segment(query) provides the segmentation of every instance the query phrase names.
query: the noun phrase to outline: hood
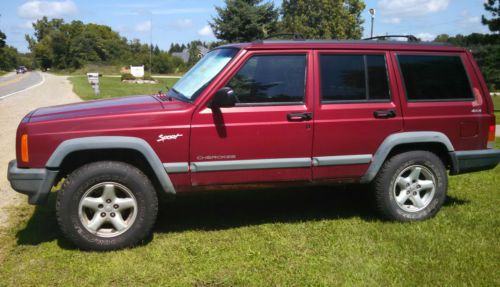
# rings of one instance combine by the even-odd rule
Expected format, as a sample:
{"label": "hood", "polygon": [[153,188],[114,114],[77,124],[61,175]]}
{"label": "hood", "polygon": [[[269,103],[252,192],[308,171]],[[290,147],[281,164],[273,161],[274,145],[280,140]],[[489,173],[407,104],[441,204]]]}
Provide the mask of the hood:
{"label": "hood", "polygon": [[148,95],[143,96],[133,96],[109,99],[89,101],[71,104],[61,105],[41,108],[34,111],[31,115],[29,122],[34,122],[56,120],[76,118],[101,116],[121,114],[148,112],[160,111],[165,109],[170,110],[181,109],[188,104],[176,100],[169,101],[160,101],[157,97]]}

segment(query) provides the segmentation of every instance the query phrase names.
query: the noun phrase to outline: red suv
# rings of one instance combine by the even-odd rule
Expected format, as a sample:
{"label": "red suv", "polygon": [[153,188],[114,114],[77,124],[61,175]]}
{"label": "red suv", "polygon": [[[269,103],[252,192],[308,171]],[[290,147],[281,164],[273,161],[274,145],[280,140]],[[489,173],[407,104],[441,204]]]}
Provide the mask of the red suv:
{"label": "red suv", "polygon": [[478,66],[467,50],[446,45],[381,41],[261,41],[252,43],[226,45],[212,50],[165,94],[128,97],[41,108],[29,113],[20,123],[17,133],[17,160],[9,163],[8,177],[14,190],[28,195],[30,204],[42,204],[54,185],[64,179],[56,204],[58,222],[63,233],[81,249],[108,250],[134,245],[150,234],[157,215],[159,195],[197,190],[224,185],[240,188],[244,185],[267,182],[277,185],[293,181],[298,185],[353,181],[372,185],[378,208],[385,218],[400,221],[424,220],[436,214],[444,202],[447,191],[447,176],[494,168],[500,160],[500,151],[494,149],[495,123],[492,100]]}

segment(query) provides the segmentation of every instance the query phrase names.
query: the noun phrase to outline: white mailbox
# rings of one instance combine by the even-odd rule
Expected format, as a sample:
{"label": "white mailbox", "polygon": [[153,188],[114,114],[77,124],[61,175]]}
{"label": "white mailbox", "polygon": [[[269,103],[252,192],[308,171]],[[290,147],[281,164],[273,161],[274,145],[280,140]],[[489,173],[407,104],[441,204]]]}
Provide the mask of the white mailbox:
{"label": "white mailbox", "polygon": [[91,85],[94,85],[99,84],[99,73],[87,73],[87,77],[88,81]]}

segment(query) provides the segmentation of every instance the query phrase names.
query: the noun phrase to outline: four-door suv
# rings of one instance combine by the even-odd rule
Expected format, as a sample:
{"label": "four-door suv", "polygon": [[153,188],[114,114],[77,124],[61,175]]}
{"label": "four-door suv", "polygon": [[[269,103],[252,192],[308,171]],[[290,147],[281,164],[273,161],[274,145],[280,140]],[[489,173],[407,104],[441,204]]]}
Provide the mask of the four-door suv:
{"label": "four-door suv", "polygon": [[226,45],[210,51],[166,94],[127,97],[43,108],[30,112],[20,123],[17,133],[17,160],[9,163],[8,177],[14,190],[28,195],[30,204],[42,204],[55,184],[64,179],[56,204],[58,222],[63,234],[81,249],[108,250],[135,245],[149,234],[156,219],[159,195],[203,189],[209,186],[233,185],[237,189],[243,185],[267,182],[278,184],[292,181],[301,184],[353,181],[372,185],[379,211],[386,218],[399,221],[424,220],[436,214],[444,202],[447,191],[447,172],[451,175],[494,168],[500,160],[500,151],[494,149],[495,127],[492,100],[477,65],[467,50],[446,45],[381,41],[260,41],[251,43]]}

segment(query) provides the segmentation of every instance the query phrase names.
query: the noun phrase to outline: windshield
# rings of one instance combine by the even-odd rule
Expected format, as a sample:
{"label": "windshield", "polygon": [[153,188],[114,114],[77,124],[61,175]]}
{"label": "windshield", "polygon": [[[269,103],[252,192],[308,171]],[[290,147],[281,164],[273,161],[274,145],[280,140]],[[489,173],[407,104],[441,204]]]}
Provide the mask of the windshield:
{"label": "windshield", "polygon": [[232,48],[223,48],[221,49],[217,49],[210,52],[206,55],[181,78],[172,88],[169,92],[169,96],[179,97],[193,101],[207,84],[218,74],[235,55],[239,50]]}

